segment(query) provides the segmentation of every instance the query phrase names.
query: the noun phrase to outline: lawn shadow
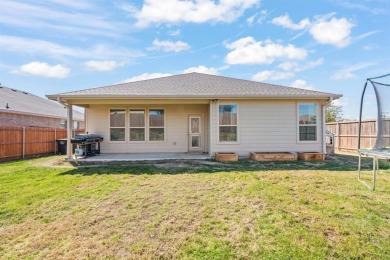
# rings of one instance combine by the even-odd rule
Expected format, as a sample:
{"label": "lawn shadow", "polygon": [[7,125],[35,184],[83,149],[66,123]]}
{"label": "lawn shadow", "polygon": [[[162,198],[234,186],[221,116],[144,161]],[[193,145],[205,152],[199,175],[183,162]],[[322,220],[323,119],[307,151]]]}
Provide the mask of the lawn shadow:
{"label": "lawn shadow", "polygon": [[[340,171],[357,171],[358,164],[358,160],[357,156],[347,155],[336,155],[332,156],[327,156],[326,160],[322,161],[291,161],[269,162],[262,162],[245,159],[240,160],[237,162],[227,162],[223,163],[212,160],[170,160],[148,161],[119,162],[117,161],[100,163],[84,162],[71,162],[75,168],[61,173],[61,175],[81,175],[85,176],[94,175],[121,174],[139,175],[144,174],[203,174],[220,172],[251,171],[275,171],[298,170],[317,170]],[[368,170],[372,169],[372,158],[362,158],[362,170]],[[390,164],[387,160],[380,160],[380,170],[390,170]]]}

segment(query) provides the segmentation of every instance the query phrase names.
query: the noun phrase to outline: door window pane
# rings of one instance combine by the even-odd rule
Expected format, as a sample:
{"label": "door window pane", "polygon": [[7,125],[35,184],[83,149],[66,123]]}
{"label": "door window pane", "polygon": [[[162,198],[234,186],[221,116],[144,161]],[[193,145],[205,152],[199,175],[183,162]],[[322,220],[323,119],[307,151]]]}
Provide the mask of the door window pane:
{"label": "door window pane", "polygon": [[199,148],[200,146],[200,137],[198,136],[192,136],[191,145],[192,148]]}
{"label": "door window pane", "polygon": [[191,118],[191,133],[198,133],[200,132],[200,128],[199,123],[200,122],[199,118]]}

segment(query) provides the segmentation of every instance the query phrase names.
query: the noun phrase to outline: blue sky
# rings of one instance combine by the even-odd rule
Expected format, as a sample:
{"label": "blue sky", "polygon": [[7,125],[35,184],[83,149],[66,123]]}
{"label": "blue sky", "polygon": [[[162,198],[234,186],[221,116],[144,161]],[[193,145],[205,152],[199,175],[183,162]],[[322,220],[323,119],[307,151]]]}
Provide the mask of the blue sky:
{"label": "blue sky", "polygon": [[44,95],[155,77],[194,71],[342,94],[345,96],[335,104],[343,106],[344,118],[357,118],[361,91],[366,78],[390,73],[390,1],[386,0],[289,0],[227,0],[213,1],[209,0],[187,1],[182,0],[110,1],[24,0],[14,1],[0,0],[0,81],[2,85],[26,91],[40,96]]}

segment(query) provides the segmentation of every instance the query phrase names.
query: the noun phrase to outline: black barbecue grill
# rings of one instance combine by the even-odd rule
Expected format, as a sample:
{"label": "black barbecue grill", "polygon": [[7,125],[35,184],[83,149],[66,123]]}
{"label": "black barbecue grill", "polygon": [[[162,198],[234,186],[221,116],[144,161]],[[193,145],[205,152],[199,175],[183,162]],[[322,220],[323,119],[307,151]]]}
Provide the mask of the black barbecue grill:
{"label": "black barbecue grill", "polygon": [[76,145],[75,154],[77,159],[77,156],[84,156],[100,154],[100,144],[103,140],[103,138],[97,135],[93,134],[78,134],[73,138],[71,139],[71,143]]}

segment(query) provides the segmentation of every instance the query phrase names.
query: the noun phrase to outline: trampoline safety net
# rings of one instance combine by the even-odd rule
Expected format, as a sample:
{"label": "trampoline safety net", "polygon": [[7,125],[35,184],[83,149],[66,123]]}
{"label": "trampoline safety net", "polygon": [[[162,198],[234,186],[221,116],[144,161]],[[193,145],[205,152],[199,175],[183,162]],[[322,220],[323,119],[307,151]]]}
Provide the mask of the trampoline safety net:
{"label": "trampoline safety net", "polygon": [[[359,124],[358,141],[359,160],[358,167],[358,180],[370,189],[375,190],[376,180],[376,176],[379,171],[379,163],[378,159],[390,159],[390,74],[367,79],[361,97]],[[362,140],[364,136],[362,134],[362,120],[364,111],[368,111],[371,118],[375,115],[376,119],[376,137],[374,146],[367,147],[367,141],[362,146]],[[373,157],[372,181],[370,184],[363,180],[361,173],[361,157],[364,156]]]}
{"label": "trampoline safety net", "polygon": [[[390,149],[390,74],[378,77],[367,79],[362,95],[360,114],[359,134],[358,149],[365,148],[371,148],[374,150]],[[373,147],[361,147],[361,123],[363,115],[363,112],[368,110],[369,111],[376,111],[376,131],[376,139],[375,143]],[[372,87],[371,94],[369,87]]]}

